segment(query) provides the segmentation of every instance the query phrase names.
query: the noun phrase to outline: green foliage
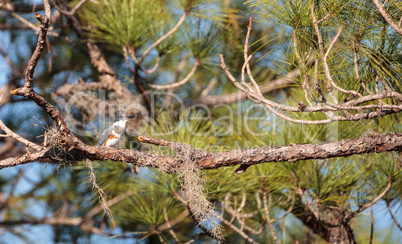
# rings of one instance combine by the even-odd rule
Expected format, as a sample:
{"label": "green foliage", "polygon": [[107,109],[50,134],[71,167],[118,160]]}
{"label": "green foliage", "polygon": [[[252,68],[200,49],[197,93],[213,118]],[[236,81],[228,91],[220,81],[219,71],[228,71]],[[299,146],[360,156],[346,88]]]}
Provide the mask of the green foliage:
{"label": "green foliage", "polygon": [[[86,33],[85,40],[69,35],[77,44],[77,50],[58,39],[49,38],[56,57],[50,52],[47,57],[53,60],[53,70],[47,70],[48,61],[39,64],[35,84],[45,98],[54,98],[54,90],[81,77],[87,82],[98,81],[99,77],[88,60],[79,51],[86,41],[107,44],[100,46],[106,58],[130,91],[141,96],[140,91],[132,83],[133,75],[127,71],[121,52],[122,47],[128,45],[136,50],[144,50],[172,28],[183,13],[189,13],[180,29],[154,49],[162,56],[158,70],[153,74],[139,73],[137,78],[145,86],[149,83],[166,83],[184,77],[198,58],[202,64],[188,83],[171,91],[187,105],[206,88],[213,78],[217,82],[208,95],[228,94],[239,91],[227,78],[219,63],[219,54],[223,53],[230,70],[238,80],[243,62],[244,39],[249,15],[255,20],[251,34],[249,52],[253,57],[250,63],[253,75],[259,84],[266,84],[296,68],[301,71],[296,83],[268,94],[266,98],[285,105],[297,106],[299,101],[308,104],[301,86],[306,75],[313,81],[316,75],[314,63],[309,63],[308,54],[319,63],[317,75],[318,83],[325,93],[327,81],[322,65],[317,35],[313,23],[310,5],[312,1],[317,20],[326,19],[319,23],[324,49],[328,48],[339,28],[344,27],[340,37],[328,55],[328,65],[335,83],[345,89],[360,91],[362,82],[373,94],[376,88],[382,91],[384,87],[378,84],[377,76],[382,77],[393,90],[401,92],[402,57],[401,50],[402,36],[396,34],[380,16],[371,1],[356,0],[352,1],[315,1],[305,0],[283,1],[262,0],[252,1],[219,1],[179,0],[172,2],[161,0],[99,0],[86,2],[77,13]],[[306,160],[294,162],[270,162],[251,166],[243,174],[235,175],[238,166],[201,171],[185,161],[183,155],[166,147],[140,144],[140,151],[174,157],[186,171],[168,174],[161,169],[142,169],[136,174],[133,166],[124,162],[93,162],[97,184],[107,193],[107,201],[122,197],[120,202],[110,207],[117,226],[124,232],[116,238],[131,234],[144,243],[154,243],[159,241],[156,230],[167,222],[165,216],[173,222],[188,210],[182,200],[202,203],[200,208],[209,213],[224,211],[223,217],[239,228],[243,225],[228,210],[241,208],[237,214],[247,216],[244,225],[258,231],[263,222],[264,231],[260,235],[243,228],[245,233],[261,243],[273,242],[265,221],[267,217],[262,201],[265,194],[269,200],[269,213],[273,219],[285,216],[286,211],[293,208],[293,212],[273,223],[281,243],[319,243],[323,241],[312,233],[311,226],[304,225],[296,211],[308,212],[306,204],[299,194],[297,184],[324,218],[331,218],[333,209],[354,211],[382,193],[391,178],[393,182],[392,189],[379,201],[389,203],[393,211],[401,205],[402,177],[400,153],[373,153],[321,160]],[[144,135],[187,144],[199,149],[214,152],[306,143],[340,142],[344,139],[363,138],[373,134],[402,132],[401,113],[374,119],[348,122],[336,122],[320,125],[302,125],[289,122],[274,115],[261,105],[246,101],[205,109],[201,107],[185,108],[177,101],[167,102],[167,98],[161,96],[154,100],[155,120],[134,126]],[[50,164],[46,167],[51,173],[41,174],[34,180],[24,176],[31,186],[26,192],[13,194],[14,184],[18,184],[18,173],[0,175],[0,187],[11,197],[2,211],[2,217],[7,220],[16,220],[26,217],[37,218],[31,212],[30,205],[43,206],[47,215],[69,212],[69,216],[82,218],[99,205],[99,194],[93,192],[85,164],[74,162],[72,166],[66,164],[59,168]],[[21,107],[1,108],[2,121],[15,131],[28,134],[33,138],[44,132],[24,125],[32,115],[11,116]],[[181,241],[187,241],[196,236],[200,242],[211,240],[196,234],[199,230],[191,217],[186,216],[172,227]],[[54,226],[55,240],[69,242],[90,238],[77,227]],[[358,242],[367,242],[371,219],[363,213],[351,222]],[[36,40],[17,36],[16,54],[10,56],[24,68],[26,59],[19,52],[20,41],[29,42],[27,46],[32,48]],[[239,233],[225,225],[224,237],[230,243],[244,243]],[[112,233],[112,225],[101,210],[94,218],[94,226],[103,225]],[[295,119],[317,120],[325,118],[322,113],[291,113]],[[401,2],[387,1],[388,12],[396,19],[401,13]],[[395,234],[375,229],[375,241],[394,241]],[[153,54],[144,61],[144,67],[151,67],[157,56]],[[167,241],[173,241],[172,234],[165,228],[160,235]],[[81,128],[93,128],[100,121],[87,121]],[[350,95],[336,93],[340,101],[347,100]],[[80,117],[87,104],[73,111]],[[177,69],[183,58],[186,62],[182,71]],[[197,193],[192,199],[190,186]],[[313,91],[313,95],[320,101],[319,94]],[[383,99],[388,103],[398,103],[389,99]],[[355,72],[355,64],[359,73],[359,80]],[[295,52],[300,54],[302,61],[297,58]],[[377,103],[369,100],[365,105]],[[356,54],[359,62],[353,62]],[[26,112],[31,107],[23,107]]]}
{"label": "green foliage", "polygon": [[85,7],[80,9],[80,17],[90,34],[89,38],[99,42],[103,42],[123,46],[128,44],[136,48],[144,44],[157,37],[159,29],[164,26],[169,25],[172,20],[172,15],[165,10],[166,1],[162,0],[123,0],[119,1],[115,0],[111,1],[102,0],[99,4],[90,3],[85,5]]}

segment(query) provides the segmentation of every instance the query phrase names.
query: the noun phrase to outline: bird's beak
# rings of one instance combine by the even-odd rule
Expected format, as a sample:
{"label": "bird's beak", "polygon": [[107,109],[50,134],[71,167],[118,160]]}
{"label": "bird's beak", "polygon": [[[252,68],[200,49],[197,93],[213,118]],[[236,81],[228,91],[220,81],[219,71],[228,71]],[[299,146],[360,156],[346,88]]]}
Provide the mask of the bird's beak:
{"label": "bird's beak", "polygon": [[130,115],[132,116],[127,116],[128,119],[131,119],[136,117],[136,115]]}

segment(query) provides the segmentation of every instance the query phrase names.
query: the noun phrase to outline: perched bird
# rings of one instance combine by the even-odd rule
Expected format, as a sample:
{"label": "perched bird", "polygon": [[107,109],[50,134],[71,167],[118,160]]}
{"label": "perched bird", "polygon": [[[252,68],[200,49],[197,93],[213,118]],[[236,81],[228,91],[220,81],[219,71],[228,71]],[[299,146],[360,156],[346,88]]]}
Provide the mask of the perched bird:
{"label": "perched bird", "polygon": [[128,120],[135,117],[135,115],[131,116],[127,116],[127,114],[122,110],[120,110],[115,116],[115,121],[111,126],[104,130],[98,142],[97,146],[110,147],[115,147],[120,141],[123,137],[125,133]]}

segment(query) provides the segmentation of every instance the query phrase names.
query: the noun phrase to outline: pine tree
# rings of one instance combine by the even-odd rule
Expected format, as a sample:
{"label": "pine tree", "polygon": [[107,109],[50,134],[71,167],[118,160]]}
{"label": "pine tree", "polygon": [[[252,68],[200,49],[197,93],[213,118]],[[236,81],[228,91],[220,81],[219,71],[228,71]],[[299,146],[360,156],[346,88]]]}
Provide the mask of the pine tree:
{"label": "pine tree", "polygon": [[[324,243],[396,243],[400,241],[401,173],[401,74],[402,4],[397,1],[315,1],[295,0],[291,1],[115,0],[44,1],[40,4],[29,1],[1,1],[0,34],[3,44],[0,50],[7,75],[0,92],[0,175],[1,241],[44,242],[33,234],[41,230],[48,242],[87,243],[98,239],[150,243]],[[127,134],[117,149],[94,146],[103,130],[113,122],[114,114],[121,109],[137,117],[128,123]],[[383,222],[388,222],[387,229],[378,229],[375,216],[384,214]]]}

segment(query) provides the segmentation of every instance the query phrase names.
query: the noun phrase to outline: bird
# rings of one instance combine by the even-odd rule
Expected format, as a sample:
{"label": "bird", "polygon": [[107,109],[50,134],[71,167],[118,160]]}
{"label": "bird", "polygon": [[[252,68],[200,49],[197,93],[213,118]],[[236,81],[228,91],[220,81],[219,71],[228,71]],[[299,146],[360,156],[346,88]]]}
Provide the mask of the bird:
{"label": "bird", "polygon": [[119,110],[119,113],[116,113],[115,118],[115,122],[109,127],[103,131],[97,144],[97,146],[108,147],[115,147],[120,142],[123,137],[125,133],[128,120],[135,117],[135,115],[129,116],[122,110]]}

